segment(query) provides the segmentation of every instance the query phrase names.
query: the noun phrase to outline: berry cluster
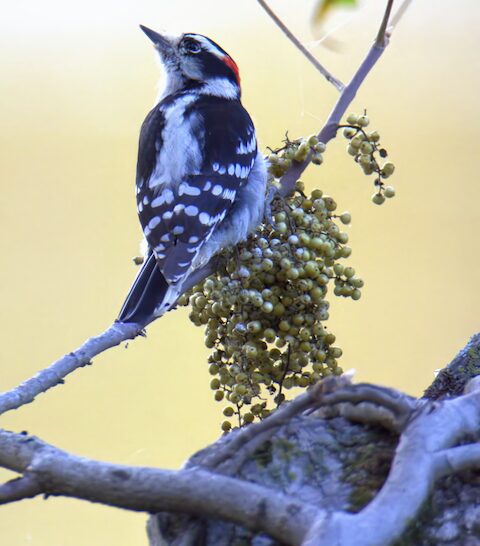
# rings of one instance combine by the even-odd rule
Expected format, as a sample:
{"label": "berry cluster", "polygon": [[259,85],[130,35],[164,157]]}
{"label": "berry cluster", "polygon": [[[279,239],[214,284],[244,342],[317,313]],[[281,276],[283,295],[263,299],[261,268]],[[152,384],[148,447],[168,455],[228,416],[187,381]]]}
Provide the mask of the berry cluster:
{"label": "berry cluster", "polygon": [[385,201],[385,198],[392,198],[395,194],[395,189],[391,186],[385,186],[384,180],[390,177],[393,173],[395,168],[393,163],[389,162],[380,165],[377,156],[382,159],[387,157],[387,151],[380,144],[380,134],[376,131],[367,133],[365,129],[369,124],[369,118],[365,115],[350,114],[346,120],[347,124],[338,126],[343,129],[343,135],[349,140],[349,144],[347,148],[348,153],[353,156],[366,175],[375,174],[375,181],[376,191],[372,196],[373,203],[380,205]]}
{"label": "berry cluster", "polygon": [[[352,267],[346,267],[339,261],[351,255],[347,234],[337,224],[350,224],[350,213],[335,214],[337,203],[317,189],[306,197],[302,182],[297,182],[296,191],[290,198],[274,200],[274,225],[264,224],[246,241],[233,250],[224,251],[221,269],[181,297],[180,304],[191,304],[190,319],[197,325],[205,326],[205,345],[212,350],[209,359],[209,370],[212,377],[211,384],[216,401],[227,401],[222,414],[227,418],[221,425],[226,432],[232,427],[232,416],[240,426],[265,417],[285,400],[285,390],[308,387],[327,375],[343,373],[337,362],[343,351],[334,345],[336,337],[323,326],[329,317],[328,287],[333,283],[335,295],[359,300],[363,283]],[[321,154],[319,143],[304,139],[289,144],[269,157],[272,178],[279,176],[283,162],[304,155],[313,147],[315,154]]]}
{"label": "berry cluster", "polygon": [[313,164],[320,165],[323,163],[323,153],[325,150],[325,144],[319,141],[317,135],[312,135],[307,138],[301,138],[291,141],[286,134],[283,147],[273,150],[269,157],[270,167],[270,174],[275,178],[281,178],[294,161],[300,162],[304,161],[311,152],[311,160]]}

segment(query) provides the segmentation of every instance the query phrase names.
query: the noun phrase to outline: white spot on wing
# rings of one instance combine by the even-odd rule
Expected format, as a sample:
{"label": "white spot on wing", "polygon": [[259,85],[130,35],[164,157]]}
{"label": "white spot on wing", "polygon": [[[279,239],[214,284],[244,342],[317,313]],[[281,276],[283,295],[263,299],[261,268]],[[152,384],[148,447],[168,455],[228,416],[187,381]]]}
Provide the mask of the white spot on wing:
{"label": "white spot on wing", "polygon": [[205,212],[201,212],[199,215],[199,219],[200,223],[204,225],[208,225],[210,220],[210,216],[209,214]]}
{"label": "white spot on wing", "polygon": [[149,229],[152,230],[160,224],[161,220],[159,216],[155,216],[149,221],[148,226]]}
{"label": "white spot on wing", "polygon": [[160,207],[165,203],[169,204],[173,202],[174,198],[174,194],[173,194],[172,190],[168,189],[163,190],[161,194],[152,201],[151,205],[153,208]]}
{"label": "white spot on wing", "polygon": [[199,188],[194,186],[189,185],[187,182],[182,182],[179,187],[179,196],[183,195],[184,194],[191,196],[196,196],[200,195],[201,192]]}
{"label": "white spot on wing", "polygon": [[188,216],[195,216],[197,215],[199,211],[198,207],[193,205],[190,205],[185,208],[185,214]]}
{"label": "white spot on wing", "polygon": [[212,185],[210,181],[207,181],[204,186],[203,189],[203,191],[209,191]]}
{"label": "white spot on wing", "polygon": [[240,164],[236,164],[235,170],[235,174],[237,178],[240,178],[241,176],[242,168]]}
{"label": "white spot on wing", "polygon": [[165,211],[162,216],[164,220],[168,220],[172,218],[173,214],[173,212],[171,211]]}
{"label": "white spot on wing", "polygon": [[226,169],[225,166],[220,166],[220,167],[218,171],[219,174],[222,175],[226,173]]}
{"label": "white spot on wing", "polygon": [[214,164],[213,162],[212,168],[214,172],[218,171],[219,169],[219,164],[215,162]]}
{"label": "white spot on wing", "polygon": [[184,204],[180,203],[176,205],[175,206],[173,210],[173,211],[175,214],[179,214],[184,210],[185,206]]}
{"label": "white spot on wing", "polygon": [[228,167],[228,174],[231,176],[233,176],[235,172],[235,166],[234,164],[230,164]]}
{"label": "white spot on wing", "polygon": [[235,190],[227,189],[226,189],[223,191],[222,198],[225,199],[229,200],[233,202],[233,201],[235,198],[236,193]]}
{"label": "white spot on wing", "polygon": [[221,194],[223,189],[221,185],[217,184],[212,188],[212,194],[216,196]]}
{"label": "white spot on wing", "polygon": [[175,235],[179,235],[183,233],[184,231],[184,227],[182,226],[175,226],[172,231],[173,234]]}
{"label": "white spot on wing", "polygon": [[191,236],[188,240],[188,243],[193,244],[198,242],[199,241],[199,237],[195,236]]}

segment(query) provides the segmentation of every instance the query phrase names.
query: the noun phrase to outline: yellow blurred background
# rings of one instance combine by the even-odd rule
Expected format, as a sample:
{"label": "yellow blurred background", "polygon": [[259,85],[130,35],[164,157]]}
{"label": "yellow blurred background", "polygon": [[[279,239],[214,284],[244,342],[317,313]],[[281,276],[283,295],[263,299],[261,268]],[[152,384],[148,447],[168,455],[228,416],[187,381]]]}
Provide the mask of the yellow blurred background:
{"label": "yellow blurred background", "polygon": [[[115,317],[136,271],[130,259],[137,254],[140,234],[134,203],[134,177],[139,126],[156,97],[158,70],[150,43],[137,27],[139,23],[170,32],[199,32],[214,38],[236,59],[241,69],[244,103],[255,119],[262,145],[277,146],[288,128],[291,137],[317,132],[337,97],[335,92],[277,30],[255,1],[88,0],[73,2],[23,0],[4,4],[0,24],[0,251],[0,332],[0,390],[9,389],[109,325]],[[480,6],[476,0],[415,2],[394,35],[390,46],[361,89],[350,110],[368,109],[373,128],[379,131],[397,169],[392,181],[398,195],[380,208],[371,203],[372,183],[346,154],[344,140],[330,144],[324,167],[310,168],[304,181],[334,196],[340,209],[352,212],[350,263],[366,281],[361,301],[334,301],[330,326],[344,352],[342,367],[357,369],[357,379],[393,386],[417,395],[431,382],[434,370],[447,363],[479,327],[480,292],[478,243],[480,190],[477,161],[480,132],[478,30],[480,26]],[[2,417],[3,428],[28,431],[62,448],[84,456],[128,464],[178,468],[191,453],[217,439],[222,405],[212,401],[202,331],[191,325],[184,308],[165,317],[148,328],[148,336],[107,352],[31,405]],[[0,544],[7,546],[110,546],[146,544],[145,516],[71,500],[50,498],[0,507]],[[341,25],[334,36],[345,44],[341,54],[317,46],[312,50],[340,79],[347,80],[363,57],[377,29],[384,1],[364,0],[361,9],[334,18],[328,26]],[[314,40],[310,27],[311,0],[271,0],[271,4],[308,45]],[[0,479],[12,476],[3,470]]]}

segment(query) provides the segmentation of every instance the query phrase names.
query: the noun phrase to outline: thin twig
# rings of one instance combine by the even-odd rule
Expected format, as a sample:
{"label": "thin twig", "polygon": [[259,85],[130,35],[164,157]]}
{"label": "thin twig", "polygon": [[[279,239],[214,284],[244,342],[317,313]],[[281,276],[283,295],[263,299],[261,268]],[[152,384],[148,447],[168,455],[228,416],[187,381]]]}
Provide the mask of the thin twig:
{"label": "thin twig", "polygon": [[299,49],[302,53],[325,78],[329,82],[340,92],[344,89],[344,84],[330,73],[305,47],[300,41],[288,28],[285,24],[268,5],[264,0],[256,0],[292,43]]}
{"label": "thin twig", "polygon": [[393,0],[388,0],[387,6],[375,42],[376,45],[380,47],[385,47],[388,39],[386,35],[391,12],[393,5]]}
{"label": "thin twig", "polygon": [[64,356],[23,383],[9,391],[0,394],[0,415],[10,410],[16,409],[31,402],[41,393],[64,382],[64,378],[77,369],[91,363],[91,359],[106,350],[140,334],[142,326],[132,323],[115,323],[101,334],[86,341],[81,347],[69,354]]}
{"label": "thin twig", "polygon": [[[348,84],[341,93],[325,124],[318,134],[319,140],[325,144],[335,137],[340,121],[346,110],[354,99],[359,88],[369,73],[381,56],[388,44],[388,40],[383,40],[380,45],[376,42],[372,45],[365,58]],[[310,163],[313,155],[309,153],[304,161],[300,162],[293,162],[292,165],[282,177],[280,183],[280,193],[285,196],[292,192],[296,182]],[[378,34],[386,35],[383,29],[386,20],[388,24],[388,18],[390,13],[392,0],[389,0],[385,13],[382,20]]]}

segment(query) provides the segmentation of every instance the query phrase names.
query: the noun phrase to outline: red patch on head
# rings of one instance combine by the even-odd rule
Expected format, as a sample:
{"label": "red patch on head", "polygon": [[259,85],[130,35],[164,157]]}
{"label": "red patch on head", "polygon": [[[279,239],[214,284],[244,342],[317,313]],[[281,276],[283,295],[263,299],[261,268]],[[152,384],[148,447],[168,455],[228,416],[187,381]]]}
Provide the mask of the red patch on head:
{"label": "red patch on head", "polygon": [[240,78],[238,66],[236,64],[228,55],[225,55],[222,59],[225,64],[233,71],[236,77],[237,83],[240,84]]}

